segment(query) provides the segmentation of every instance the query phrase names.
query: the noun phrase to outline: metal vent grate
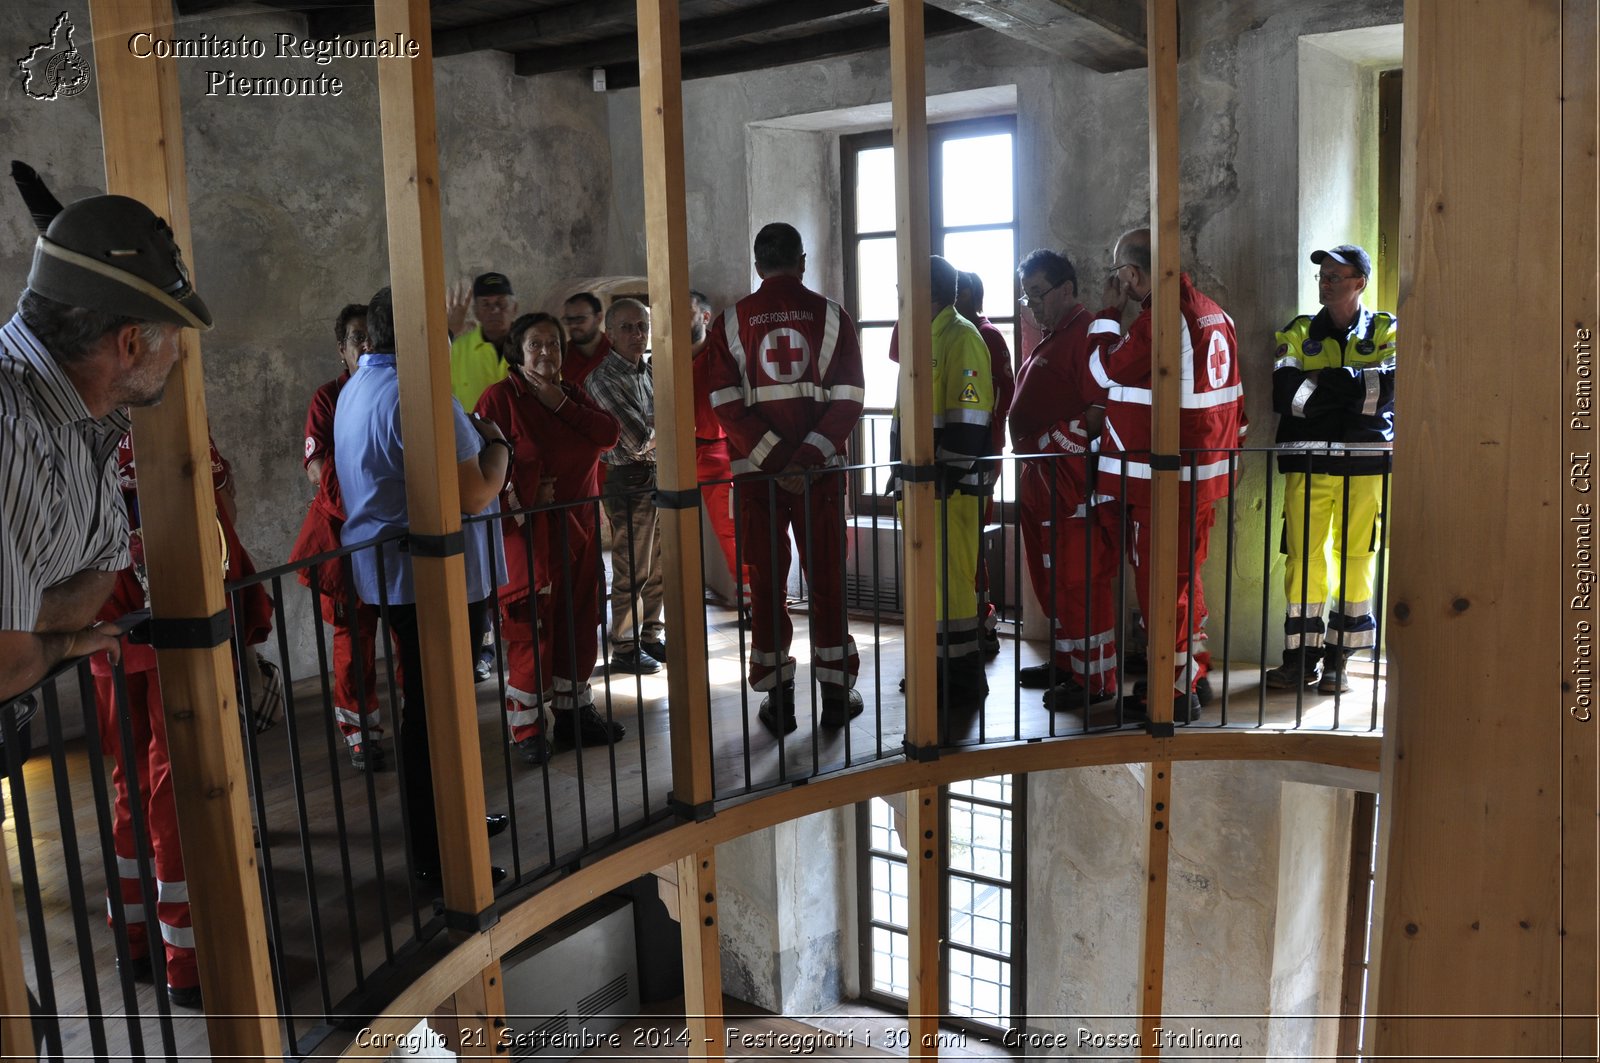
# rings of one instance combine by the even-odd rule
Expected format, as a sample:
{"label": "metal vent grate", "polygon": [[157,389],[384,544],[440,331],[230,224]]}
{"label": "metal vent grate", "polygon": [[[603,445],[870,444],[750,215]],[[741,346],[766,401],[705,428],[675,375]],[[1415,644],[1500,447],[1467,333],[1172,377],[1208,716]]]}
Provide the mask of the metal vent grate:
{"label": "metal vent grate", "polygon": [[564,1010],[551,1016],[534,1028],[525,1036],[518,1037],[514,1042],[517,1047],[514,1058],[520,1060],[533,1058],[552,1043],[564,1043],[569,1034],[568,1013]]}
{"label": "metal vent grate", "polygon": [[580,1024],[587,1024],[596,1016],[604,1015],[606,1008],[628,998],[629,975],[625,973],[619,975],[611,981],[579,1000],[577,1006]]}

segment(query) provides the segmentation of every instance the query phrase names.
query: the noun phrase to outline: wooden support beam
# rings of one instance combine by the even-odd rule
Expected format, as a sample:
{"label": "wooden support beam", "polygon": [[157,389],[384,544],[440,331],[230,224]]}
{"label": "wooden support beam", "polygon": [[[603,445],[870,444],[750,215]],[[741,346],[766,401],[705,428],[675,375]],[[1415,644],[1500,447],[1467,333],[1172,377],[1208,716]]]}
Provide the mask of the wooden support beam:
{"label": "wooden support beam", "polygon": [[687,1054],[690,1059],[721,1063],[726,1052],[720,958],[720,940],[714,848],[708,848],[677,860],[678,903],[683,950],[684,1006],[689,1038]]}
{"label": "wooden support beam", "polygon": [[[377,61],[391,284],[393,296],[402,424],[405,435],[407,504],[411,529],[424,535],[445,536],[462,532],[454,423],[447,359],[440,356],[449,346],[444,313],[446,283],[440,212],[439,169],[428,0],[377,0],[376,23],[379,37],[402,34],[419,42],[420,57]],[[475,635],[469,628],[464,556],[432,557],[414,554],[411,559],[416,602],[442,876],[446,910],[473,917],[493,909],[494,900],[485,823],[485,803],[475,694],[471,678]],[[497,961],[492,962],[457,992],[458,1052],[492,1050],[503,1022],[504,1002]]]}
{"label": "wooden support beam", "polygon": [[[651,306],[658,486],[664,493],[696,491],[698,480],[695,447],[686,202],[677,0],[638,0],[639,58],[645,77],[640,103],[648,269]],[[659,508],[664,580],[664,617],[669,636],[668,698],[675,801],[685,812],[709,814],[713,776],[700,521],[702,509],[697,505]]]}
{"label": "wooden support beam", "polygon": [[[1177,0],[1148,0],[1147,14],[1149,66],[1149,143],[1151,195],[1152,277],[1151,309],[1152,343],[1151,387],[1152,455],[1180,455],[1179,402],[1181,320],[1179,302],[1179,161],[1177,69]],[[1178,543],[1180,470],[1161,467],[1152,459],[1151,489],[1152,523],[1149,552],[1150,608],[1144,619],[1148,633],[1147,706],[1152,724],[1172,722],[1178,550],[1188,550],[1189,543]]]}
{"label": "wooden support beam", "polygon": [[[1593,379],[1593,358],[1600,326],[1600,290],[1596,290],[1600,248],[1597,232],[1600,180],[1596,168],[1600,65],[1597,61],[1597,8],[1593,0],[1562,0],[1562,189],[1563,279],[1561,320],[1568,332],[1563,394],[1575,395]],[[1600,1055],[1595,1016],[1600,1014],[1600,855],[1595,823],[1600,813],[1600,705],[1579,706],[1574,698],[1561,725],[1562,792],[1562,1010],[1567,1019],[1561,1032],[1563,1057],[1593,1059]],[[1596,508],[1592,482],[1568,475],[1564,512],[1574,513],[1580,505]],[[1563,450],[1568,454],[1595,455],[1594,431],[1575,429],[1570,417],[1565,421]],[[1575,629],[1579,620],[1600,631],[1600,603],[1592,599],[1581,609],[1567,612]]]}
{"label": "wooden support beam", "polygon": [[[210,1050],[217,1057],[264,1059],[282,1055],[245,780],[247,776],[230,648],[226,643],[209,649],[158,650],[171,773],[186,874]],[[139,497],[153,615],[159,618],[204,618],[226,611],[221,550],[209,473],[209,437],[198,333],[185,328],[181,333],[182,353],[161,405],[134,411],[134,431],[140,453]],[[193,262],[177,69],[172,60],[134,58],[125,47],[94,50],[108,192],[136,197],[168,220],[187,262]],[[95,39],[120,42],[142,29],[163,38],[174,33],[170,0],[90,0]]]}
{"label": "wooden support beam", "polygon": [[[877,0],[814,0],[799,6],[789,0],[773,0],[763,5],[685,22],[679,28],[680,46],[686,48],[706,46],[788,27],[810,26],[842,16],[878,9]],[[515,73],[527,76],[562,70],[623,65],[638,58],[636,34],[627,33],[577,44],[544,47],[517,52],[515,59]]]}
{"label": "wooden support beam", "polygon": [[963,17],[972,22],[1102,74],[1146,66],[1146,37],[1144,0],[928,0],[929,5]]}
{"label": "wooden support beam", "polygon": [[[890,46],[890,29],[880,23],[869,27],[832,31],[751,47],[737,47],[685,57],[683,61],[683,81],[772,68],[870,51]],[[933,10],[925,13],[924,37],[932,37],[975,28],[972,23],[943,11]],[[608,89],[625,89],[637,85],[637,73],[631,66],[606,67]]]}
{"label": "wooden support beam", "polygon": [[[929,183],[923,21],[921,0],[891,0],[891,72],[900,348],[899,392],[901,460],[912,465],[933,466],[932,403]],[[906,682],[906,744],[913,749],[934,749],[939,743],[935,652],[937,633],[935,590],[939,565],[935,550],[936,514],[933,482],[902,482],[902,519],[904,531]]]}
{"label": "wooden support beam", "polygon": [[908,929],[908,1059],[938,1060],[939,1022],[943,1009],[943,976],[944,898],[941,866],[944,841],[938,788],[930,786],[906,794],[906,836],[904,840],[909,862],[908,889],[909,920]]}
{"label": "wooden support beam", "polygon": [[[1587,135],[1563,128],[1563,4],[1545,0],[1409,0],[1405,7],[1403,137],[1410,154],[1403,185],[1400,303],[1404,446],[1395,450],[1388,642],[1394,667],[1389,687],[1383,801],[1384,908],[1375,998],[1374,1058],[1556,1058],[1562,1054],[1562,1010],[1594,1020],[1593,980],[1574,1002],[1563,998],[1562,937],[1563,741],[1580,675],[1568,670],[1583,609],[1570,608],[1584,532],[1562,493],[1571,468],[1561,431],[1578,409],[1566,372],[1577,324],[1563,315],[1567,280],[1576,280],[1593,312],[1594,246],[1563,227],[1562,153],[1593,145],[1593,111]],[[1517,291],[1514,315],[1483,293]],[[1593,78],[1595,47],[1592,27],[1580,59]],[[1592,803],[1575,830],[1596,830]],[[1564,262],[1563,250],[1583,249],[1583,261]],[[1592,180],[1594,157],[1575,164]],[[1527,352],[1508,368],[1505,351]],[[1592,719],[1581,740],[1594,743]],[[1590,184],[1587,225],[1594,225]]]}
{"label": "wooden support beam", "polygon": [[35,1044],[30,1014],[30,1004],[21,948],[9,859],[9,847],[0,829],[0,1055],[7,1059],[36,1059],[32,1049]]}
{"label": "wooden support beam", "polygon": [[1141,926],[1140,1055],[1144,1058],[1161,1058],[1156,1029],[1163,1021],[1164,967],[1169,868],[1172,779],[1171,761],[1161,760],[1145,765],[1146,827],[1145,859],[1147,872]]}

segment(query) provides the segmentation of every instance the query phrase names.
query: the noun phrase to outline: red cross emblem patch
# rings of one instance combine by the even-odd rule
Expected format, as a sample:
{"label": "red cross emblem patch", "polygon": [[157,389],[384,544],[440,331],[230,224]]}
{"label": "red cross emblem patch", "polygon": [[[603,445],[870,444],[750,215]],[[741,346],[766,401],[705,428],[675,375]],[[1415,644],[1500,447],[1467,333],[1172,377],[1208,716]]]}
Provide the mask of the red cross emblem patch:
{"label": "red cross emblem patch", "polygon": [[808,341],[799,331],[788,328],[778,328],[767,334],[762,340],[757,356],[758,361],[767,376],[778,383],[792,383],[800,379],[810,364],[811,352]]}

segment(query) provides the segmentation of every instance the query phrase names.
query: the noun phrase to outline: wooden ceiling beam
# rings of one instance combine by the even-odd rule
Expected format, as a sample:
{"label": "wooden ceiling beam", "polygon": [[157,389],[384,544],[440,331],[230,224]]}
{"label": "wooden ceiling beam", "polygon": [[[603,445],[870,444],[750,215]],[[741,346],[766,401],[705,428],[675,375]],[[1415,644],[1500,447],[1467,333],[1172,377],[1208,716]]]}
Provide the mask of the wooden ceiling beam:
{"label": "wooden ceiling beam", "polygon": [[610,27],[625,28],[632,34],[637,18],[635,0],[578,0],[571,3],[530,13],[442,31],[435,34],[435,56],[443,56],[490,49],[509,50],[547,38],[590,33]]}
{"label": "wooden ceiling beam", "polygon": [[[888,48],[889,27],[886,21],[871,26],[834,31],[752,47],[740,47],[683,57],[682,76],[684,81],[818,60]],[[925,18],[925,35],[931,37],[975,28],[971,22],[946,12],[929,9]],[[639,82],[637,63],[606,67],[607,89],[637,88]]]}
{"label": "wooden ceiling beam", "polygon": [[[874,0],[816,0],[800,6],[789,0],[775,0],[757,7],[682,23],[680,30],[681,47],[700,47],[792,26],[817,24],[840,17],[881,8]],[[563,70],[613,66],[636,61],[638,46],[636,34],[629,32],[576,45],[539,48],[516,52],[515,69],[518,75],[529,76]]]}

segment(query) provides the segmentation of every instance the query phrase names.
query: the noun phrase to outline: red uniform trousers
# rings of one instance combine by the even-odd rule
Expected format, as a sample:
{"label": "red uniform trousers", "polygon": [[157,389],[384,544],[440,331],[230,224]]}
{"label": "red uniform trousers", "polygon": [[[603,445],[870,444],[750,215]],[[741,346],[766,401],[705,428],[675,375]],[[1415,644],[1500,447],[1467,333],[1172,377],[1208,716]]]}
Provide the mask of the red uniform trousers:
{"label": "red uniform trousers", "polygon": [[[158,675],[153,666],[147,670],[127,672],[128,709],[134,744],[134,767],[138,775],[140,804],[153,855],[158,920],[165,947],[166,978],[170,987],[187,988],[199,985],[195,949],[169,762],[162,697]],[[95,674],[96,706],[103,752],[115,757],[113,776],[115,791],[113,837],[131,956],[138,958],[149,954],[150,941],[141,885],[127,774],[128,767],[117,710],[113,675]],[[115,926],[108,901],[108,924]],[[124,640],[125,661],[128,643]]]}
{"label": "red uniform trousers", "polygon": [[[537,594],[501,602],[502,636],[506,649],[508,671],[506,712],[514,742],[542,732],[542,706],[548,701],[555,712],[566,712],[594,705],[589,681],[599,656],[600,548],[593,522],[594,507],[586,505],[531,517],[540,524],[534,540],[542,544],[548,534],[549,549],[545,555],[564,559],[562,564],[538,565],[538,581],[544,583]],[[507,550],[527,547],[507,540]]]}
{"label": "red uniform trousers", "polygon": [[1092,514],[1077,501],[1082,490],[1052,488],[1051,474],[1062,459],[1024,460],[1019,477],[1019,503],[1025,557],[1032,587],[1052,626],[1053,659],[1058,670],[1073,677],[1096,694],[1117,687],[1117,651],[1112,587],[1121,564],[1117,543],[1118,507],[1109,501],[1093,507]]}
{"label": "red uniform trousers", "polygon": [[[332,627],[332,667],[334,714],[336,723],[347,744],[353,746],[362,743],[362,720],[365,715],[369,740],[381,739],[384,733],[377,691],[376,646],[380,617],[379,608],[363,603],[358,604],[354,618],[349,615],[344,604],[325,597],[321,601],[323,620]],[[395,683],[404,686],[397,657]]]}
{"label": "red uniform trousers", "polygon": [[991,598],[989,577],[984,549],[983,533],[993,518],[994,500],[992,496],[985,499],[980,519],[979,538],[979,552],[976,571],[975,586],[977,593],[979,622],[981,631],[991,634],[996,633],[998,626],[998,615]]}
{"label": "red uniform trousers", "polygon": [[740,480],[736,493],[745,555],[751,574],[752,648],[748,676],[752,689],[764,691],[794,679],[795,661],[789,653],[794,628],[786,607],[786,588],[790,566],[789,529],[793,530],[809,589],[813,673],[822,686],[843,689],[855,687],[860,665],[854,638],[848,634],[843,600],[845,560],[844,511],[845,473],[827,473],[810,477],[808,493],[794,494],[765,479]]}
{"label": "red uniform trousers", "polygon": [[[1210,671],[1210,656],[1205,648],[1207,639],[1203,628],[1208,615],[1200,572],[1208,553],[1209,536],[1215,520],[1214,502],[1202,501],[1196,507],[1192,529],[1189,500],[1180,496],[1177,542],[1178,549],[1174,691],[1179,692],[1193,691],[1193,685]],[[1130,550],[1141,613],[1147,630],[1150,613],[1149,562],[1148,551],[1152,515],[1149,509],[1130,506],[1128,511]],[[1193,672],[1189,672],[1192,648]],[[1192,556],[1190,550],[1191,534],[1194,545]]]}
{"label": "red uniform trousers", "polygon": [[[702,484],[701,493],[709,520],[738,589],[740,608],[747,608],[750,601],[750,565],[747,557],[741,579],[732,496],[731,467],[727,439],[696,440],[697,477]],[[706,481],[724,481],[710,484]]]}

